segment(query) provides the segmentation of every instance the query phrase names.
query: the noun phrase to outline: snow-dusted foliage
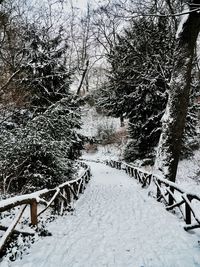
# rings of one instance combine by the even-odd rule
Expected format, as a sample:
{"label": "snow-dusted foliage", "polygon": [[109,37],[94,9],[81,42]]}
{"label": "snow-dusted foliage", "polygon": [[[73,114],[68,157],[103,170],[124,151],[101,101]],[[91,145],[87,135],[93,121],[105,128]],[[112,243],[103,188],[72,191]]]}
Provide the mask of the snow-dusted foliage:
{"label": "snow-dusted foliage", "polygon": [[109,81],[102,89],[97,105],[113,115],[119,117],[123,116],[129,118],[129,127],[131,140],[127,147],[125,154],[125,159],[131,161],[137,158],[142,158],[149,157],[152,153],[159,139],[161,123],[160,121],[166,104],[167,96],[166,91],[171,72],[173,44],[170,30],[170,26],[166,18],[161,18],[156,21],[153,19],[143,18],[134,21],[128,29],[126,29],[124,35],[119,36],[117,44],[110,53],[109,58],[111,65],[111,69],[109,77]]}
{"label": "snow-dusted foliage", "polygon": [[1,180],[4,186],[4,191],[20,191],[27,192],[45,187],[51,188],[70,178],[73,170],[72,165],[72,160],[77,156],[80,140],[74,128],[80,128],[79,119],[79,115],[76,109],[69,106],[71,101],[69,98],[65,98],[50,106],[44,113],[43,113],[35,117],[27,123],[26,128],[16,128],[10,131],[3,131],[0,136],[1,142],[0,150]]}
{"label": "snow-dusted foliage", "polygon": [[24,76],[21,83],[30,89],[33,96],[31,99],[32,104],[39,106],[48,106],[53,103],[68,95],[68,91],[71,80],[71,71],[68,70],[65,63],[66,61],[66,52],[68,48],[68,44],[64,39],[62,35],[62,29],[60,29],[58,33],[52,37],[50,33],[48,28],[37,29],[39,28],[35,25],[31,25],[26,30],[24,39],[26,43],[24,51],[25,56],[25,60],[22,66],[24,71]]}
{"label": "snow-dusted foliage", "polygon": [[[173,59],[175,39],[175,33],[173,25],[169,18],[159,18],[155,19],[149,18],[141,18],[133,21],[128,29],[126,29],[123,35],[118,36],[118,40],[108,56],[111,67],[108,77],[109,81],[96,93],[97,105],[100,110],[117,117],[125,117],[129,119],[129,130],[130,140],[125,150],[124,157],[126,161],[132,161],[140,159],[152,164],[155,157],[155,149],[158,143],[161,131],[161,119],[164,113],[167,101],[169,83],[173,69]],[[191,151],[196,143],[193,139],[196,134],[196,114],[193,108],[194,98],[192,95],[191,100],[191,111],[188,115],[188,123],[184,140],[185,145],[184,156]]]}
{"label": "snow-dusted foliage", "polygon": [[[77,156],[81,141],[75,130],[80,127],[79,121],[80,117],[77,100],[72,97],[69,92],[69,86],[71,83],[72,72],[67,69],[65,62],[67,51],[67,44],[62,35],[62,29],[52,35],[50,29],[33,24],[22,27],[23,34],[24,48],[20,51],[22,59],[18,62],[20,70],[12,81],[11,86],[3,93],[3,97],[7,99],[8,104],[1,107],[4,112],[0,119],[1,123],[0,132],[0,164],[1,168],[0,183],[2,185],[4,192],[9,192],[20,191],[25,192],[47,187],[53,187],[69,178],[73,170],[73,161]],[[19,96],[22,100],[19,106],[15,100],[9,98],[16,83],[19,92]]]}
{"label": "snow-dusted foliage", "polygon": [[198,106],[196,102],[200,84],[199,83],[199,79],[197,78],[198,74],[198,69],[197,71],[196,66],[194,66],[192,78],[191,90],[189,104],[186,119],[186,121],[182,142],[183,143],[180,157],[183,159],[191,156],[194,154],[194,150],[196,150],[199,148],[200,144],[197,125],[198,127]]}

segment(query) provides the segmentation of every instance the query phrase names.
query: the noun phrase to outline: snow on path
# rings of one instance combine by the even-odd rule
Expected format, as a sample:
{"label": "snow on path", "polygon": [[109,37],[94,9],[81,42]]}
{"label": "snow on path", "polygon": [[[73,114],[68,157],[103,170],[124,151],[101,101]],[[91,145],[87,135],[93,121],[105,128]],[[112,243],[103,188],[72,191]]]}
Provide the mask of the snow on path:
{"label": "snow on path", "polygon": [[29,255],[24,255],[23,259],[12,263],[4,262],[0,264],[1,267],[9,266],[20,267],[101,267],[105,266],[110,267],[189,267],[200,266],[200,248],[198,244],[198,235],[186,233],[182,227],[182,222],[177,219],[177,217],[167,212],[161,204],[156,202],[153,198],[148,196],[148,190],[142,189],[135,181],[128,177],[125,173],[97,163],[91,163],[93,176],[85,192],[76,203],[76,208],[74,214],[61,217],[49,225],[49,230],[52,232],[52,236],[44,238],[33,244]]}

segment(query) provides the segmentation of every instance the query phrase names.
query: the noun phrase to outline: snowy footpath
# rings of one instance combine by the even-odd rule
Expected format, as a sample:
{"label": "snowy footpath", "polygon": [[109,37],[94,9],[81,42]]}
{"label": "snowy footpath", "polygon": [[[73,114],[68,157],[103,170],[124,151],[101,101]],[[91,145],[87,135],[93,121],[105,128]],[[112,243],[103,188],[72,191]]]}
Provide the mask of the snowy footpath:
{"label": "snowy footpath", "polygon": [[188,233],[183,230],[183,223],[174,215],[166,211],[163,206],[154,199],[148,195],[148,189],[142,189],[135,181],[128,177],[125,173],[97,163],[90,163],[93,176],[85,192],[76,203],[74,214],[61,217],[49,225],[52,236],[42,238],[33,244],[28,255],[24,255],[23,259],[10,263],[4,261],[0,265],[2,267],[8,266],[19,267],[101,267],[105,266],[110,267],[187,267],[200,266],[200,246],[198,243],[200,236],[197,231],[195,233]]}

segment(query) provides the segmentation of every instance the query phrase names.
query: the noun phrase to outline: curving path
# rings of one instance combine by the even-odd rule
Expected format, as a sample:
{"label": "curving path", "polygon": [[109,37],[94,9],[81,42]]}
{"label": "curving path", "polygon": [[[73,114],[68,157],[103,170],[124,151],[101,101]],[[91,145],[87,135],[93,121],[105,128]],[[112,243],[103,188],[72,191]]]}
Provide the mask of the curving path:
{"label": "curving path", "polygon": [[19,267],[101,267],[105,266],[110,267],[191,267],[200,266],[200,247],[198,244],[198,235],[190,234],[185,232],[182,227],[182,222],[178,220],[175,216],[166,211],[161,204],[156,202],[153,198],[148,196],[148,190],[143,189],[134,181],[129,178],[125,173],[97,163],[91,163],[93,176],[89,185],[84,194],[76,203],[76,208],[74,214],[62,217],[53,222],[48,226],[53,235],[39,240],[32,247],[29,255],[24,255],[23,259],[12,263],[1,262],[0,267],[10,266]]}

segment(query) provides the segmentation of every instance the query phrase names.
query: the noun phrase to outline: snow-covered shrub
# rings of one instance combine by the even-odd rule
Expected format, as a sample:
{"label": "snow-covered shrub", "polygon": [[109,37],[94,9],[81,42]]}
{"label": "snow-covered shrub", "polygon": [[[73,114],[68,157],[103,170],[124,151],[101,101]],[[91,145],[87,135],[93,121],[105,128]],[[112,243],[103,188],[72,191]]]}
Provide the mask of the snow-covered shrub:
{"label": "snow-covered shrub", "polygon": [[81,141],[75,129],[80,127],[80,116],[77,109],[72,107],[72,102],[69,98],[65,98],[50,106],[44,113],[38,115],[28,122],[25,128],[18,128],[0,135],[1,142],[0,151],[1,181],[2,179],[4,186],[4,191],[20,191],[27,192],[46,187],[50,188],[55,186],[70,178],[70,177],[73,172],[73,161],[79,154],[79,150],[81,147]]}
{"label": "snow-covered shrub", "polygon": [[98,149],[98,148],[97,144],[88,142],[88,144],[87,142],[84,146],[84,150],[88,153],[96,153]]}
{"label": "snow-covered shrub", "polygon": [[114,133],[115,133],[116,129],[116,127],[115,127],[113,122],[106,120],[104,120],[98,124],[97,127],[97,138],[103,141],[104,140],[105,142],[105,140],[109,141],[109,140]]}
{"label": "snow-covered shrub", "polygon": [[12,241],[6,250],[2,252],[2,257],[5,253],[6,254],[6,258],[10,260],[10,261],[14,261],[17,259],[22,259],[22,255],[30,248],[32,243],[34,243],[35,239],[35,237],[31,236],[25,236],[19,235],[17,238],[16,235],[13,239],[12,237]]}

